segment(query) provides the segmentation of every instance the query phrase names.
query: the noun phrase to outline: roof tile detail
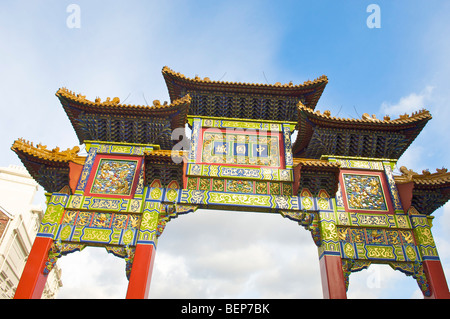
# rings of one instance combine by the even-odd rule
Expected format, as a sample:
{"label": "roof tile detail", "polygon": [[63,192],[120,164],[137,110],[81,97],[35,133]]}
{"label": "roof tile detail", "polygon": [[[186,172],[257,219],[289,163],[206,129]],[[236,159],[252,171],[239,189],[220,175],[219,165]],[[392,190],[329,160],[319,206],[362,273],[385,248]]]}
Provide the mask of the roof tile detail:
{"label": "roof tile detail", "polygon": [[213,81],[206,77],[203,79],[197,76],[190,78],[165,66],[162,70],[163,76],[167,85],[170,97],[173,101],[183,95],[182,88],[198,91],[207,91],[237,93],[249,94],[253,95],[257,94],[304,98],[307,106],[314,109],[328,82],[327,76],[323,75],[313,80],[308,80],[301,84],[294,85],[292,82],[285,84],[277,83],[273,84],[249,83],[218,81]]}
{"label": "roof tile detail", "polygon": [[401,183],[414,182],[415,185],[420,186],[427,187],[427,186],[431,187],[450,186],[450,172],[448,172],[446,168],[436,169],[436,172],[434,173],[429,172],[429,170],[422,170],[422,175],[410,169],[408,169],[404,166],[400,166],[400,172],[403,174],[399,176],[395,176],[396,183]]}
{"label": "roof tile detail", "polygon": [[146,115],[153,114],[158,115],[164,112],[170,111],[175,112],[179,107],[188,105],[190,101],[190,97],[188,96],[176,100],[169,104],[165,101],[162,105],[159,100],[154,100],[152,106],[144,105],[121,104],[118,97],[111,98],[107,97],[105,101],[101,102],[101,98],[97,97],[94,101],[88,100],[85,95],[75,93],[65,88],[60,88],[55,94],[60,98],[64,98],[83,106],[91,107],[91,111],[103,111],[107,110],[109,111],[114,110],[119,113],[137,112],[138,115]]}
{"label": "roof tile detail", "polygon": [[14,152],[18,153],[22,153],[27,156],[45,161],[57,163],[67,163],[71,161],[78,164],[84,164],[86,157],[78,156],[80,149],[77,145],[71,149],[69,148],[64,151],[60,151],[59,147],[49,150],[46,145],[38,144],[34,147],[33,143],[20,138],[14,142],[11,148]]}
{"label": "roof tile detail", "polygon": [[[314,111],[300,102],[298,104],[298,134],[293,146],[293,151],[296,156],[305,157],[325,155],[333,155],[356,156],[368,157],[391,156],[398,158],[414,140],[426,124],[432,117],[429,111],[425,110],[421,110],[410,115],[407,114],[401,115],[396,119],[391,119],[389,116],[379,119],[366,113],[360,119],[350,118],[340,118],[331,116],[331,112],[327,110],[322,113],[318,110]],[[390,149],[375,149],[373,142],[365,143],[355,139],[356,145],[350,145],[347,151],[340,150],[339,153],[333,153],[332,146],[336,144],[337,139],[345,140],[350,137],[359,139],[363,137],[368,139],[383,138],[383,134],[391,134],[392,140],[387,144],[383,143],[379,144]]]}
{"label": "roof tile detail", "polygon": [[337,126],[342,127],[342,125],[360,125],[361,128],[366,127],[375,127],[381,129],[386,129],[397,128],[403,125],[415,124],[422,121],[429,121],[432,117],[429,111],[425,109],[420,110],[411,114],[412,115],[407,114],[399,115],[399,118],[391,120],[390,116],[386,116],[382,119],[377,119],[375,115],[371,116],[365,112],[360,119],[350,118],[340,118],[331,116],[331,112],[327,110],[322,113],[318,110],[314,111],[299,102],[299,111],[305,113],[308,119],[324,125]]}
{"label": "roof tile detail", "polygon": [[211,85],[212,84],[217,84],[225,86],[237,86],[253,88],[256,87],[277,88],[281,88],[281,87],[294,89],[299,88],[304,88],[309,86],[313,84],[322,83],[327,83],[328,79],[326,75],[323,75],[313,80],[306,80],[303,84],[299,84],[295,85],[291,82],[284,84],[278,82],[274,84],[253,83],[220,81],[213,81],[206,77],[202,79],[198,76],[193,77],[195,78],[190,78],[179,72],[175,72],[165,65],[162,70],[163,74],[167,74],[179,79],[194,83]]}

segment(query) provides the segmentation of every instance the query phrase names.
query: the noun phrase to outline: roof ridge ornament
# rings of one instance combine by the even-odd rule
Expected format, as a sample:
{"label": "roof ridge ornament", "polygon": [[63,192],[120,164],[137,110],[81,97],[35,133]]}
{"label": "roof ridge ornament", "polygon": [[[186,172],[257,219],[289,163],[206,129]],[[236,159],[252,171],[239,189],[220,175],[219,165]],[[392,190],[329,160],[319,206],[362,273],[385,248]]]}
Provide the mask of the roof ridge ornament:
{"label": "roof ridge ornament", "polygon": [[[56,93],[57,97],[59,95],[69,99],[73,101],[79,102],[85,104],[89,104],[99,106],[115,106],[133,108],[149,108],[148,105],[140,105],[120,104],[120,98],[118,97],[110,98],[112,97],[107,97],[103,103],[101,98],[97,96],[94,101],[87,99],[86,96],[79,93],[77,94],[64,87],[59,89]],[[174,101],[170,105],[166,100],[161,104],[160,100],[153,100],[153,107],[161,108],[165,108],[178,105],[184,103],[190,103],[191,99],[190,95],[187,95]]]}
{"label": "roof ridge ornament", "polygon": [[377,118],[375,114],[369,115],[368,113],[364,113],[361,117],[361,119],[347,118],[337,117],[331,116],[331,112],[329,110],[325,110],[322,115],[321,111],[316,109],[314,110],[304,105],[300,100],[297,104],[299,111],[306,111],[319,117],[324,118],[324,117],[334,119],[332,120],[345,121],[370,122],[389,123],[395,124],[396,123],[404,123],[405,119],[408,122],[412,122],[418,118],[424,116],[431,117],[430,111],[423,109],[413,112],[411,115],[406,113],[398,116],[399,118],[392,120],[389,115],[385,115],[382,120]]}
{"label": "roof ridge ornament", "polygon": [[437,168],[435,173],[431,173],[429,169],[426,169],[422,170],[422,174],[420,174],[416,172],[411,169],[409,169],[405,166],[401,166],[399,169],[401,173],[401,177],[405,178],[407,181],[411,181],[414,179],[416,179],[439,178],[445,176],[443,175],[448,175],[448,171],[447,168],[440,168],[442,169]]}
{"label": "roof ridge ornament", "polygon": [[68,148],[62,152],[58,146],[51,150],[47,149],[47,145],[39,143],[34,147],[33,142],[28,141],[22,138],[18,138],[13,144],[11,148],[14,151],[21,151],[29,154],[36,157],[48,160],[57,161],[61,161],[65,162],[70,161],[77,162],[75,163],[84,162],[84,158],[77,155],[80,151],[79,145],[72,148]]}
{"label": "roof ridge ornament", "polygon": [[408,180],[412,180],[413,176],[418,176],[419,174],[411,169],[409,169],[405,166],[401,166],[399,169],[403,176]]}
{"label": "roof ridge ornament", "polygon": [[363,113],[362,118],[363,120],[372,121],[379,121],[381,120],[377,119],[375,114],[371,114],[373,115],[371,116],[367,113]]}
{"label": "roof ridge ornament", "polygon": [[300,84],[294,85],[293,81],[283,84],[281,82],[277,82],[274,84],[254,83],[238,82],[218,81],[214,81],[207,77],[202,78],[197,74],[191,78],[179,72],[176,72],[168,67],[169,66],[164,66],[162,70],[163,73],[168,73],[175,76],[183,79],[201,83],[204,82],[210,82],[218,84],[242,85],[249,85],[271,87],[287,87],[292,88],[312,85],[313,84],[323,82],[328,83],[328,78],[326,75],[322,75],[312,80],[309,79]]}

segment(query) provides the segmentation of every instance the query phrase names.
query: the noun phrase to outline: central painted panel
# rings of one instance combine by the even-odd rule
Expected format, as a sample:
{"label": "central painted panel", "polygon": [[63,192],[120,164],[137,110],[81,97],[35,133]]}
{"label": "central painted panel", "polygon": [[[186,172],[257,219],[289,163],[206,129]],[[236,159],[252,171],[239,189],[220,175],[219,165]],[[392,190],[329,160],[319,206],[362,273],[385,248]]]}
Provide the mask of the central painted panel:
{"label": "central painted panel", "polygon": [[200,163],[229,165],[260,166],[264,166],[274,168],[281,168],[284,164],[281,158],[280,145],[282,145],[281,134],[277,132],[271,132],[256,130],[251,130],[247,131],[241,130],[215,129],[206,128],[202,130],[202,146],[199,150],[198,158],[200,159]]}

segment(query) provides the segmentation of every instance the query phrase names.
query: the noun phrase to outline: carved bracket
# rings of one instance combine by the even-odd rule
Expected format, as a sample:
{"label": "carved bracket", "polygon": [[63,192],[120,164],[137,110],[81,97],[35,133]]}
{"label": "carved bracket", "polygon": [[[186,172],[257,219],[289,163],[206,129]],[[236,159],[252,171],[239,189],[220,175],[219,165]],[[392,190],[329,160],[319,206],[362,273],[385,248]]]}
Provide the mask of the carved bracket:
{"label": "carved bracket", "polygon": [[[417,261],[413,263],[405,262],[388,262],[389,266],[395,270],[399,270],[408,276],[412,276],[417,282],[423,294],[428,297],[431,296],[431,291],[424,272],[422,262]],[[349,275],[353,272],[362,271],[360,270],[367,269],[373,262],[366,260],[342,259],[342,266],[346,288],[348,291],[349,281]]]}
{"label": "carved bracket", "polygon": [[283,217],[290,219],[297,222],[307,230],[311,231],[311,234],[316,246],[320,247],[321,245],[320,229],[318,223],[319,217],[317,212],[305,211],[285,211],[281,210],[280,212]]}
{"label": "carved bracket", "polygon": [[198,206],[194,205],[188,205],[168,204],[164,204],[164,209],[160,214],[156,232],[158,239],[160,235],[161,235],[169,221],[177,217],[181,214],[186,214],[191,212],[195,212],[197,210]]}
{"label": "carved bracket", "polygon": [[122,258],[124,258],[126,263],[126,276],[128,280],[130,276],[133,262],[135,253],[135,247],[131,247],[128,245],[124,246],[105,246],[105,249],[109,252],[107,253],[111,253],[116,256]]}
{"label": "carved bracket", "polygon": [[58,241],[54,241],[49,251],[48,256],[43,272],[44,275],[48,275],[53,268],[59,258],[63,256],[76,251],[80,251],[84,249],[86,245],[81,244],[69,243],[62,243],[59,239]]}
{"label": "carved bracket", "polygon": [[348,291],[349,281],[349,275],[353,272],[362,271],[360,270],[366,269],[371,265],[370,261],[363,260],[343,259],[342,260],[342,265],[345,283],[346,287],[346,291]]}
{"label": "carved bracket", "polygon": [[419,287],[424,295],[427,297],[431,296],[431,291],[425,274],[423,270],[423,263],[417,261],[413,263],[409,263],[393,262],[388,264],[395,270],[399,270],[408,276],[412,276],[417,282]]}

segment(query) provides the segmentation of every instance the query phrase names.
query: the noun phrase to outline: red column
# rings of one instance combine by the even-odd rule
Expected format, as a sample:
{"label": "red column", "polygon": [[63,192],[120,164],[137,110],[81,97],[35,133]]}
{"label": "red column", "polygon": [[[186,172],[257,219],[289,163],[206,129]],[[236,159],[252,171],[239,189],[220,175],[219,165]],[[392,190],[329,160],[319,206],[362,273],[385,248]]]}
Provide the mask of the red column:
{"label": "red column", "polygon": [[48,253],[53,242],[53,238],[43,237],[36,237],[32,247],[15,293],[14,299],[40,299],[44,290],[48,275],[44,275],[43,271],[47,260],[48,260]]}
{"label": "red column", "polygon": [[73,163],[75,162],[69,162],[69,185],[72,191],[72,193],[75,193],[76,188],[80,178],[84,165]]}
{"label": "red column", "polygon": [[135,250],[135,254],[131,270],[127,292],[126,299],[144,299],[148,298],[148,296],[153,266],[156,250],[155,246],[151,244],[140,244],[138,243]]}
{"label": "red column", "polygon": [[346,288],[342,266],[341,256],[324,255],[319,259],[320,266],[322,285],[323,294],[325,299],[347,299]]}
{"label": "red column", "polygon": [[412,192],[414,187],[414,183],[413,182],[409,182],[409,183],[400,184],[396,184],[396,185],[402,206],[405,213],[406,213],[411,206],[412,198]]}
{"label": "red column", "polygon": [[423,263],[424,271],[428,281],[430,288],[431,292],[431,296],[424,298],[429,299],[450,299],[450,293],[442,266],[441,262],[438,260],[424,260]]}

